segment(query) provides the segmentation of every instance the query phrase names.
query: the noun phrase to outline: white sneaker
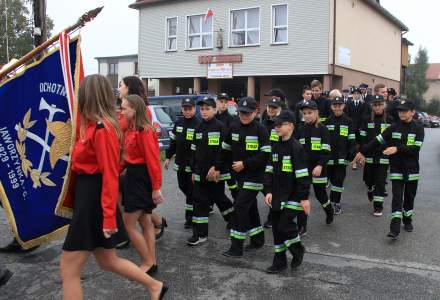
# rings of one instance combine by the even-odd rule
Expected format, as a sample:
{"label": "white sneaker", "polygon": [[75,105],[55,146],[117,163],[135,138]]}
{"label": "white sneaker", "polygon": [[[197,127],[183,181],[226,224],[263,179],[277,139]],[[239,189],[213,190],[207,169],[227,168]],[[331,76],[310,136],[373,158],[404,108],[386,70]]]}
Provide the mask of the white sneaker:
{"label": "white sneaker", "polygon": [[206,237],[197,237],[193,236],[187,240],[187,244],[193,246],[195,246],[202,243],[206,242],[208,238]]}

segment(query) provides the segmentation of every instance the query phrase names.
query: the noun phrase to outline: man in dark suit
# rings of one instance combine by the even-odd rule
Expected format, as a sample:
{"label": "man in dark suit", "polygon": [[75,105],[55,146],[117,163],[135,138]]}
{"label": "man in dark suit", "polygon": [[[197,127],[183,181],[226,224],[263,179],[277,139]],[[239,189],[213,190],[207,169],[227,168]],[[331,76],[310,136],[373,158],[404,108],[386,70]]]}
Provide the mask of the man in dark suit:
{"label": "man in dark suit", "polygon": [[[358,88],[354,88],[352,92],[353,98],[349,101],[347,105],[347,109],[346,114],[351,118],[353,122],[353,126],[356,136],[356,143],[359,144],[360,140],[359,132],[362,121],[365,116],[365,111],[367,111],[367,107],[368,105],[362,98],[361,90]],[[355,164],[352,169],[354,170],[357,168]]]}

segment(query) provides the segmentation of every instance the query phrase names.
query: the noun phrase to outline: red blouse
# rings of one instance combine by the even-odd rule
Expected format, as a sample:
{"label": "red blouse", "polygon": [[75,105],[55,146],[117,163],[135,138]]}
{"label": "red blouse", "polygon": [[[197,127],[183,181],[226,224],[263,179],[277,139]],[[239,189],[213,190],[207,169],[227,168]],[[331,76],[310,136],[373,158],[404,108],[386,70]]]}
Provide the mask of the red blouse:
{"label": "red blouse", "polygon": [[111,124],[107,122],[103,123],[90,122],[86,127],[84,131],[84,135],[77,140],[74,147],[72,155],[72,171],[77,174],[102,174],[101,204],[103,211],[103,229],[116,229],[116,207],[119,190],[118,191],[119,184],[118,180],[119,176],[120,144],[115,130]]}
{"label": "red blouse", "polygon": [[162,184],[162,171],[160,161],[160,151],[156,135],[153,129],[141,130],[127,129],[124,135],[125,153],[125,164],[145,164],[152,183],[152,189],[157,190],[161,188]]}

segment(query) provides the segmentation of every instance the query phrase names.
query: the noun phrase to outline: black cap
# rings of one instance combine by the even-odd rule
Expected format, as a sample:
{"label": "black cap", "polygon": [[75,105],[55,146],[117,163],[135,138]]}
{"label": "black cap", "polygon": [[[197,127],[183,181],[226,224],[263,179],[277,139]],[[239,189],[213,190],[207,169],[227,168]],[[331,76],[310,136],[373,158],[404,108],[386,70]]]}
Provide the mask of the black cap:
{"label": "black cap", "polygon": [[271,106],[273,107],[280,108],[281,106],[281,100],[279,100],[275,98],[271,99],[267,104],[267,106]]}
{"label": "black cap", "polygon": [[254,98],[252,97],[245,97],[241,99],[238,105],[238,110],[239,112],[243,112],[250,113],[256,111],[257,105],[257,104]]}
{"label": "black cap", "polygon": [[362,82],[359,86],[360,89],[364,89],[368,88],[368,84],[363,83]]}
{"label": "black cap", "polygon": [[193,100],[195,99],[189,98],[184,98],[181,103],[181,106],[192,106],[192,107],[196,105],[195,101]]}
{"label": "black cap", "polygon": [[331,104],[345,104],[345,103],[342,97],[336,97],[333,99],[331,99]]}
{"label": "black cap", "polygon": [[318,108],[316,102],[312,100],[309,101],[308,101],[301,103],[301,104],[299,108],[302,110],[307,108],[311,109],[318,110]]}
{"label": "black cap", "polygon": [[321,94],[326,97],[329,97],[330,93],[330,91],[328,90],[324,91],[321,93]]}
{"label": "black cap", "polygon": [[371,96],[371,98],[369,100],[370,103],[380,102],[384,102],[385,101],[384,97],[379,95],[374,95],[376,96]]}
{"label": "black cap", "polygon": [[349,89],[343,89],[342,92],[345,93],[349,93]]}
{"label": "black cap", "polygon": [[286,98],[286,94],[280,89],[278,88],[274,88],[265,93],[265,96],[274,96],[278,97],[283,101],[285,101],[287,97]]}
{"label": "black cap", "polygon": [[224,93],[219,94],[217,96],[217,100],[219,100],[224,99],[229,100],[229,98],[228,94]]}
{"label": "black cap", "polygon": [[401,100],[400,104],[397,106],[397,110],[407,111],[410,110],[414,110],[415,108],[415,103],[411,101],[407,100]]}
{"label": "black cap", "polygon": [[388,88],[388,94],[394,96],[398,95],[397,94],[395,89],[393,88]]}
{"label": "black cap", "polygon": [[199,106],[203,104],[205,104],[214,108],[216,108],[216,103],[214,99],[215,98],[210,97],[206,96],[208,97],[204,97],[204,98],[199,100],[198,102],[197,100],[197,105],[199,105]]}
{"label": "black cap", "polygon": [[290,111],[288,110],[283,110],[275,119],[274,117],[274,122],[275,126],[279,125],[286,122],[293,123],[293,125],[296,121],[295,115]]}
{"label": "black cap", "polygon": [[361,92],[360,88],[353,88],[352,93],[361,93]]}

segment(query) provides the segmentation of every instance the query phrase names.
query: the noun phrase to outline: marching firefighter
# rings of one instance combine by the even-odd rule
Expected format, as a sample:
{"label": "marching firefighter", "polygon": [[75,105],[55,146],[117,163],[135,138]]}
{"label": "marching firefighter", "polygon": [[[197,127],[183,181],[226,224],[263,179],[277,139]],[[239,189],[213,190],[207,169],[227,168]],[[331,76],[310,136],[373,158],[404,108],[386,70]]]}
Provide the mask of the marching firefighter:
{"label": "marching firefighter", "polygon": [[331,184],[330,200],[334,210],[334,215],[340,215],[343,211],[341,207],[341,197],[344,190],[344,182],[346,175],[346,167],[353,159],[355,155],[355,135],[352,120],[347,117],[344,112],[345,106],[344,99],[340,97],[336,97],[331,100],[331,109],[333,113],[326,121],[325,123],[330,135],[331,157],[327,164],[329,180]]}
{"label": "marching firefighter", "polygon": [[[388,174],[389,164],[389,156],[384,154],[385,145],[381,145],[371,150],[363,152],[366,158],[365,160],[364,173],[364,180],[368,188],[367,196],[369,200],[373,202],[373,215],[378,217],[382,215],[384,199],[385,199],[385,186]],[[381,96],[376,95],[371,98],[370,102],[372,109],[372,114],[366,117],[360,127],[360,137],[361,145],[366,145],[372,141],[394,122],[393,117],[385,112],[385,99]]]}
{"label": "marching firefighter", "polygon": [[195,135],[195,129],[200,123],[199,119],[195,116],[196,112],[196,102],[191,98],[186,98],[182,100],[181,107],[183,118],[176,121],[173,129],[170,133],[170,145],[166,152],[165,168],[168,169],[171,158],[176,155],[174,166],[174,170],[176,170],[179,189],[183,192],[186,197],[185,212],[185,217],[186,221],[184,225],[186,229],[192,228],[193,202],[193,193],[192,172],[190,165],[191,143],[193,142]]}
{"label": "marching firefighter", "polygon": [[393,196],[392,203],[392,216],[388,236],[395,240],[400,233],[400,228],[403,221],[405,231],[412,232],[414,228],[412,222],[414,202],[417,190],[419,177],[419,153],[424,140],[424,128],[413,120],[416,111],[414,102],[406,100],[401,102],[397,108],[400,121],[391,125],[381,134],[377,136],[375,140],[362,147],[361,152],[356,156],[362,163],[365,159],[363,153],[382,145],[387,145],[382,154],[390,155],[390,178],[392,182],[392,192]]}
{"label": "marching firefighter", "polygon": [[267,132],[263,125],[255,120],[257,102],[251,97],[244,97],[239,104],[239,122],[235,122],[228,132],[223,143],[222,161],[232,167],[238,183],[238,194],[234,204],[234,213],[232,217],[231,240],[231,245],[229,250],[224,253],[225,256],[234,257],[241,257],[243,254],[243,244],[249,234],[250,240],[250,244],[245,247],[245,251],[260,248],[264,245],[264,231],[262,226],[261,226],[257,203],[257,196],[259,192],[263,190],[263,184],[265,167],[271,152],[271,148]]}
{"label": "marching firefighter", "polygon": [[[327,175],[327,163],[331,156],[330,139],[329,133],[326,127],[321,124],[317,104],[312,100],[303,103],[300,108],[304,118],[304,125],[296,131],[296,136],[301,144],[303,145],[306,156],[307,165],[312,178],[312,182],[315,195],[317,199],[320,203],[324,210],[326,215],[326,224],[332,224],[334,217],[334,210],[330,202],[326,189],[326,185],[328,180]],[[307,232],[307,217],[299,216],[298,221],[300,235],[305,235]]]}
{"label": "marching firefighter", "polygon": [[[237,119],[229,113],[228,109],[229,101],[229,97],[226,93],[222,93],[218,95],[217,96],[217,111],[216,118],[224,124],[227,130],[232,124],[232,123],[237,121]],[[232,177],[226,181],[228,187],[231,193],[232,198],[235,199],[237,195],[238,190],[236,181],[234,177]]]}
{"label": "marching firefighter", "polygon": [[188,245],[194,246],[207,241],[208,233],[208,217],[210,210],[210,205],[215,203],[221,212],[226,222],[229,224],[233,210],[233,204],[224,193],[224,183],[220,181],[231,179],[230,173],[221,162],[220,155],[225,132],[225,128],[224,124],[215,118],[216,108],[216,103],[214,99],[210,97],[205,97],[196,104],[200,106],[202,121],[195,131],[195,138],[192,143],[191,148],[192,152],[191,157],[191,168],[193,172],[194,191],[193,234],[187,241]]}
{"label": "marching firefighter", "polygon": [[[279,141],[279,137],[275,129],[275,123],[274,121],[277,116],[279,116],[282,110],[282,104],[281,100],[277,97],[272,97],[272,99],[268,102],[266,107],[267,117],[262,120],[262,123],[265,127],[268,133],[271,145]],[[272,226],[271,215],[271,211],[269,211],[266,222],[264,224],[264,228],[271,228]]]}
{"label": "marching firefighter", "polygon": [[267,205],[271,207],[272,215],[272,228],[274,239],[274,248],[275,252],[272,265],[265,270],[269,273],[279,273],[287,267],[287,260],[286,251],[288,250],[292,255],[291,268],[297,268],[302,262],[305,249],[301,242],[297,225],[295,222],[296,216],[309,214],[310,210],[310,203],[308,199],[310,184],[310,179],[303,148],[300,144],[293,136],[295,118],[292,112],[285,110],[275,119],[275,126],[277,133],[280,137],[280,141],[272,146],[272,157],[269,161],[266,168],[265,181],[264,187],[266,192],[265,201]]}

